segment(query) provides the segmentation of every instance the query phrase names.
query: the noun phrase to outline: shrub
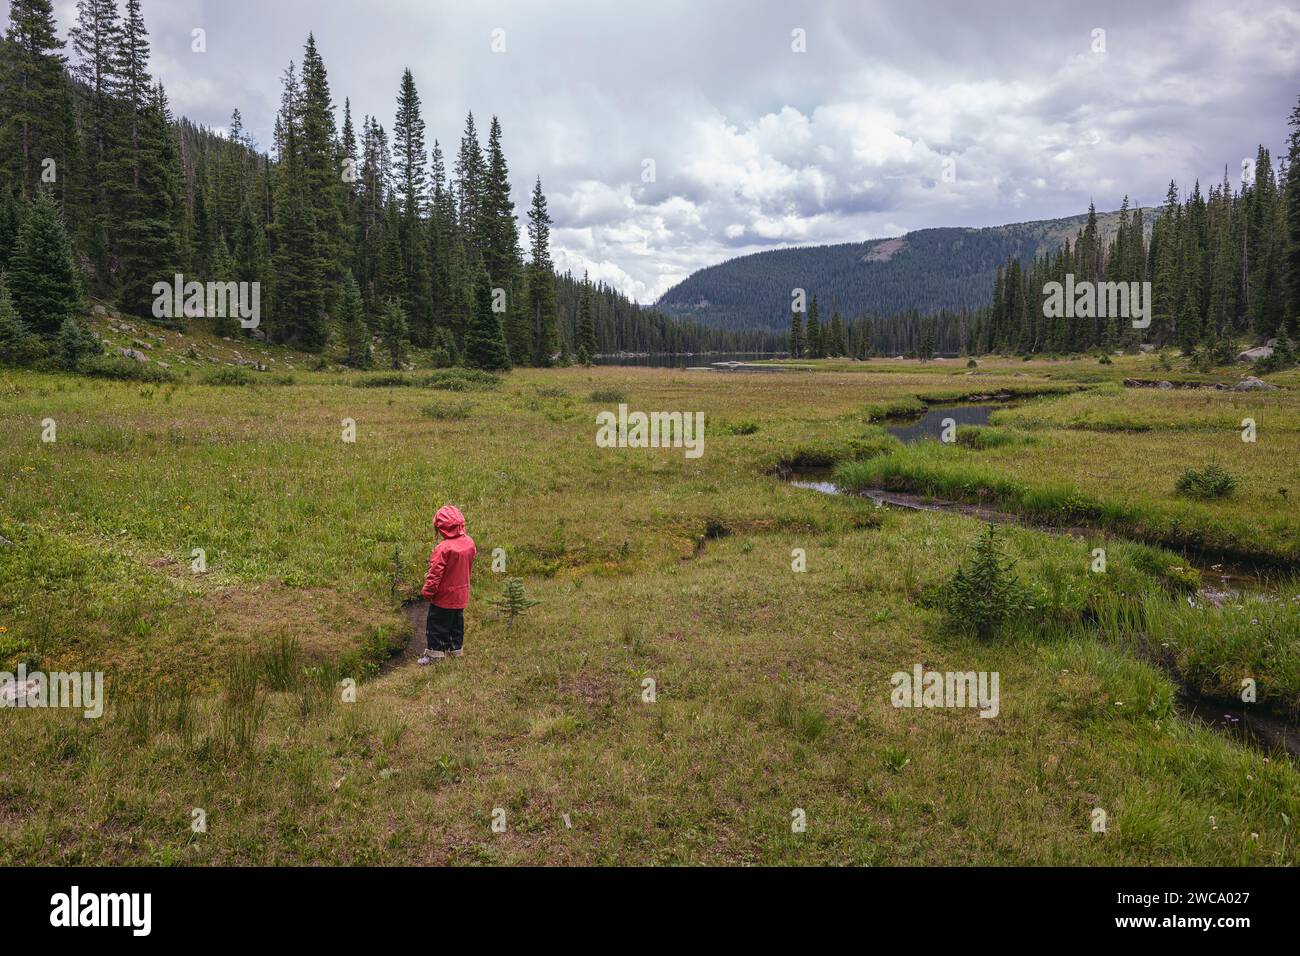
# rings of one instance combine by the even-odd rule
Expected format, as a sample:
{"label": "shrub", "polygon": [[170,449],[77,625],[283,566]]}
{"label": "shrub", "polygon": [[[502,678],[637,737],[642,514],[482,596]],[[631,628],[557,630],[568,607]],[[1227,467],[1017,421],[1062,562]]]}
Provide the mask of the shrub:
{"label": "shrub", "polygon": [[743,436],[755,434],[759,431],[759,425],[755,422],[751,420],[739,420],[741,421],[723,423],[720,431],[724,434]]}
{"label": "shrub", "polygon": [[87,327],[75,318],[69,317],[62,323],[55,341],[57,354],[61,365],[66,369],[73,370],[81,360],[102,353],[103,348],[100,342]]}
{"label": "shrub", "polygon": [[366,388],[409,387],[415,385],[415,381],[405,375],[394,373],[373,375],[362,378],[353,383],[354,387]]}
{"label": "shrub", "polygon": [[424,387],[451,392],[481,391],[496,390],[502,382],[500,376],[482,370],[457,367],[437,371],[421,379],[418,384]]}
{"label": "shrub", "polygon": [[997,537],[994,526],[990,524],[975,546],[970,559],[961,565],[940,592],[938,603],[947,615],[951,626],[958,630],[969,630],[983,641],[994,637],[1004,624],[1018,615],[1025,607],[1024,589],[1014,571],[1014,560],[1005,554]]}
{"label": "shrub", "polygon": [[615,387],[596,388],[590,393],[589,400],[594,403],[609,403],[619,404],[627,402],[627,394],[625,390]]}
{"label": "shrub", "polygon": [[957,444],[977,450],[983,450],[1016,445],[1030,444],[1034,441],[1030,436],[1004,431],[995,427],[977,426],[966,426],[957,431]]}
{"label": "shrub", "polygon": [[242,367],[233,366],[212,370],[203,376],[201,383],[206,385],[221,386],[233,386],[240,387],[252,385],[254,381],[252,374]]}
{"label": "shrub", "polygon": [[80,373],[93,377],[129,381],[153,383],[173,382],[174,376],[164,369],[118,355],[103,354],[83,358],[78,364],[77,369]]}
{"label": "shrub", "polygon": [[1187,467],[1176,480],[1175,489],[1180,495],[1203,499],[1217,499],[1231,496],[1235,492],[1238,482],[1237,478],[1223,468],[1214,460],[1201,469]]}
{"label": "shrub", "polygon": [[475,406],[472,402],[460,400],[458,401],[435,401],[422,407],[421,413],[427,417],[438,421],[466,419]]}

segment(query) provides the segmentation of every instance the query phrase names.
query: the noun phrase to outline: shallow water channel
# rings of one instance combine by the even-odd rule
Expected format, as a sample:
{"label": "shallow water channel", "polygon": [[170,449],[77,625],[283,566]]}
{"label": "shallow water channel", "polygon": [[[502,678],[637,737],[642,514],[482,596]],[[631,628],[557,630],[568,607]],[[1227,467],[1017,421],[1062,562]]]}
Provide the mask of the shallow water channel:
{"label": "shallow water channel", "polygon": [[[832,495],[855,495],[873,500],[877,506],[961,515],[996,524],[1017,524],[1045,532],[1076,537],[1100,533],[1099,529],[1046,526],[1028,521],[1019,515],[956,501],[876,489],[853,492],[841,488],[833,481],[833,468],[789,472],[781,476],[793,486]],[[1300,726],[1258,711],[1246,711],[1233,704],[1202,697],[1183,686],[1180,704],[1185,714],[1249,744],[1271,752],[1282,752],[1300,758]],[[1204,606],[1219,607],[1228,602],[1276,599],[1276,585],[1270,577],[1211,558],[1183,556],[1187,564],[1201,572],[1202,585],[1196,596]],[[940,440],[948,418],[958,426],[987,425],[991,414],[1007,404],[970,404],[932,407],[906,423],[890,426],[886,430],[906,445],[925,440]]]}

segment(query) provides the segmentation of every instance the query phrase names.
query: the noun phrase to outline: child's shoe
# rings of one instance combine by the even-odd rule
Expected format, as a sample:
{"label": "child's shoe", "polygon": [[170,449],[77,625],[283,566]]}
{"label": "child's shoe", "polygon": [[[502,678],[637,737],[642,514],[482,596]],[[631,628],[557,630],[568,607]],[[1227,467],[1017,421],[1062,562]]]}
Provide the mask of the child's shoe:
{"label": "child's shoe", "polygon": [[426,666],[437,660],[439,660],[445,657],[444,651],[427,650],[417,661],[417,665]]}
{"label": "child's shoe", "polygon": [[461,649],[454,649],[448,652],[448,656],[458,658],[463,656],[463,648]]}

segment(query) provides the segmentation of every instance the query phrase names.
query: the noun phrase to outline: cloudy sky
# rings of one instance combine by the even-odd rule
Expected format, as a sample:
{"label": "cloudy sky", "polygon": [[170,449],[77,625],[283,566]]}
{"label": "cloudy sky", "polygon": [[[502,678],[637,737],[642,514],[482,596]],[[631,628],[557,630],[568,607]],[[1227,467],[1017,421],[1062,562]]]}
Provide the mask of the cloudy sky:
{"label": "cloudy sky", "polygon": [[[1144,205],[1160,201],[1168,180],[1219,180],[1227,163],[1235,180],[1260,141],[1277,152],[1300,87],[1300,8],[1289,2],[994,2],[722,0],[592,0],[456,0],[142,0],[154,48],[154,69],[168,87],[174,112],[220,128],[237,106],[262,146],[270,143],[281,73],[313,30],[339,106],[350,96],[356,117],[373,112],[390,130],[400,70],[411,67],[423,100],[428,137],[454,149],[469,108],[485,133],[491,114],[499,115],[521,214],[533,177],[540,174],[554,216],[553,253],[558,266],[604,279],[645,303],[697,268],[770,247],[864,240],[936,225],[986,225],[1075,214],[1093,198],[1100,209],[1116,208],[1125,192]],[[74,19],[75,0],[55,0],[64,32]],[[206,53],[192,53],[192,30],[206,30]]]}

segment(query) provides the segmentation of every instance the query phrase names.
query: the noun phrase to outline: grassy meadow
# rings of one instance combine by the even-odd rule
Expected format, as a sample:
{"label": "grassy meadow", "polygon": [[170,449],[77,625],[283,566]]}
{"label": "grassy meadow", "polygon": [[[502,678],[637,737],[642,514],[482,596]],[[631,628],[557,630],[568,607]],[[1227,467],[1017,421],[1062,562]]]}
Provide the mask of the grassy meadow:
{"label": "grassy meadow", "polygon": [[[0,371],[0,585],[0,669],[105,670],[108,707],[99,721],[61,710],[0,709],[0,864],[1293,864],[1299,862],[1300,778],[1293,760],[1250,747],[1187,716],[1178,685],[1230,699],[1243,675],[1259,680],[1261,707],[1292,718],[1300,708],[1300,594],[1288,577],[1300,558],[1300,374],[1275,374],[1276,393],[1123,389],[1122,378],[1180,378],[1152,356],[1067,361],[821,362],[812,373],[729,374],[621,367],[513,371],[496,382],[454,374],[314,371],[308,358],[276,348],[160,333],[173,381],[146,383]],[[982,526],[965,516],[901,511],[794,487],[775,476],[780,467],[838,467],[837,481],[981,502],[1080,530],[1073,537],[1017,526],[1003,532],[1035,607],[995,642],[953,633],[930,598],[968,553]],[[432,541],[431,516],[444,501],[461,507],[479,548],[463,658],[420,669],[398,655],[411,633],[402,603],[418,593]],[[892,707],[890,676],[920,663],[930,669],[1000,673],[1001,713]],[[902,446],[886,432],[887,418],[931,403],[1008,392],[1021,396],[972,441]],[[705,451],[597,448],[595,414],[623,402],[633,410],[705,412]],[[1215,607],[1199,600],[1184,545],[1253,561],[1271,573],[1272,600]],[[1232,497],[1197,501],[1174,492],[1181,471],[1213,460],[1241,479]],[[509,574],[539,603],[510,625],[491,607]],[[266,372],[225,372],[241,356],[268,364]],[[1108,549],[1106,574],[1090,570],[1094,547]],[[1257,442],[1241,442],[1244,417],[1257,421]],[[490,570],[494,549],[504,550],[505,574]],[[1093,832],[1094,809],[1106,810],[1106,832]],[[1141,650],[1154,642],[1172,667]]]}

